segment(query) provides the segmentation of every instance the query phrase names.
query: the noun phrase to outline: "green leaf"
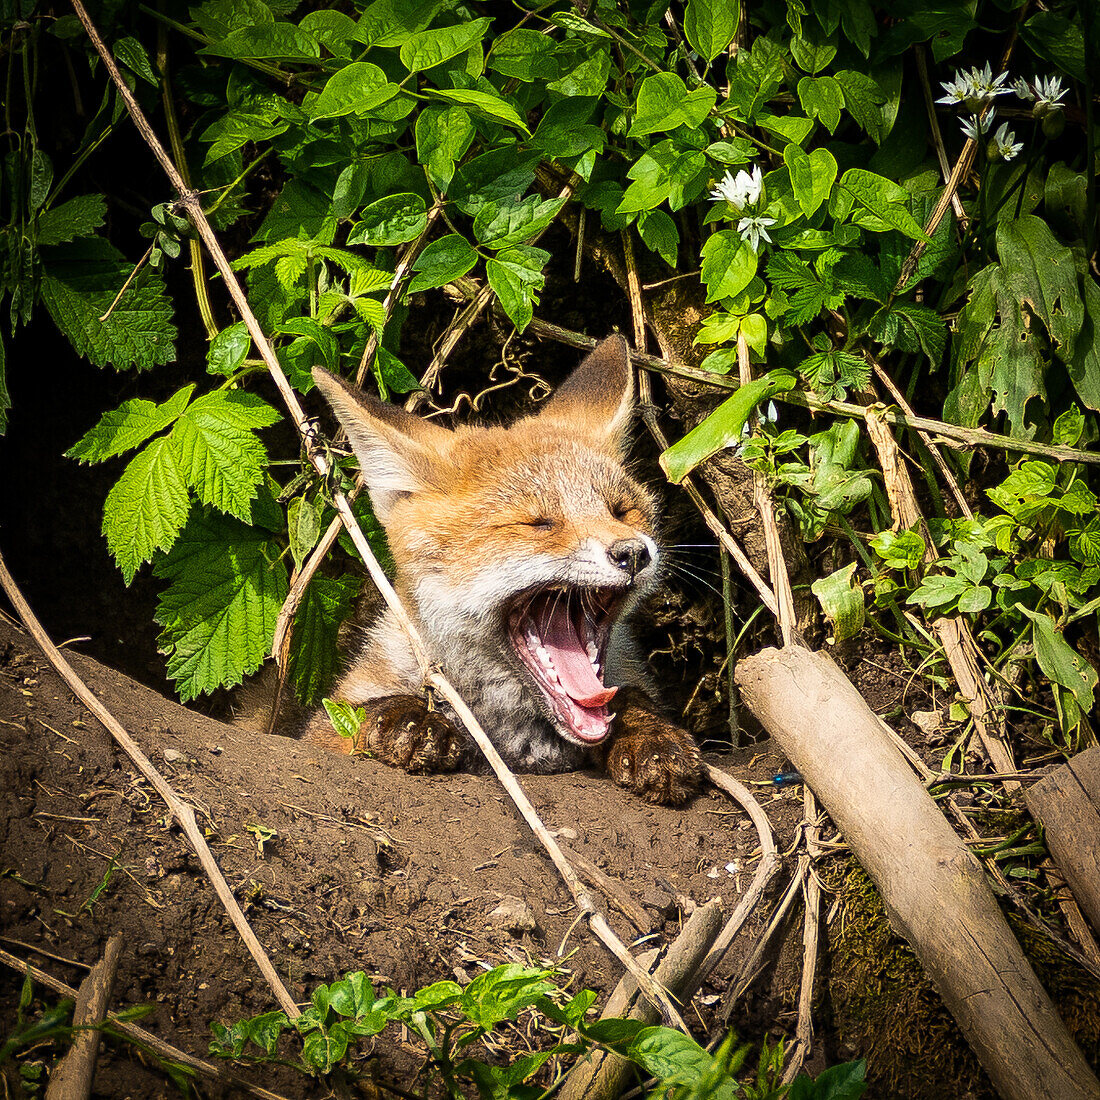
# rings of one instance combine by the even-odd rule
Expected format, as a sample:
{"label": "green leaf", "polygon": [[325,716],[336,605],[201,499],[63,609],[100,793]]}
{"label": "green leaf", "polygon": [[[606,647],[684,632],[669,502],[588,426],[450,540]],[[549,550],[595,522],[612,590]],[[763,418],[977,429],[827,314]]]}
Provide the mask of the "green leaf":
{"label": "green leaf", "polygon": [[646,1074],[657,1078],[666,1087],[670,1085],[696,1085],[705,1080],[709,1081],[706,1094],[710,1100],[732,1100],[741,1092],[737,1084],[717,1067],[714,1057],[701,1047],[695,1040],[680,1032],[667,1027],[648,1027],[639,1032],[625,1051],[627,1057],[642,1067]]}
{"label": "green leaf", "polygon": [[524,242],[535,236],[549,226],[567,200],[563,197],[545,200],[530,194],[517,202],[505,203],[490,201],[481,206],[474,221],[474,233],[478,240],[488,248],[497,249]]}
{"label": "green leaf", "polygon": [[509,103],[499,96],[477,89],[445,89],[425,88],[425,94],[454,102],[478,113],[503,122],[520,130],[526,134],[530,133],[524,120]]}
{"label": "green leaf", "polygon": [[442,5],[442,0],[375,0],[366,6],[360,19],[359,27],[362,40],[369,46],[389,47],[402,45],[411,35],[425,29]]}
{"label": "green leaf", "polygon": [[357,737],[366,713],[363,707],[355,708],[343,701],[336,701],[324,698],[322,702],[335,732],[340,736],[354,741]]}
{"label": "green leaf", "polygon": [[132,269],[123,256],[102,238],[90,238],[55,247],[45,257],[41,296],[56,324],[78,354],[96,366],[147,369],[173,360],[176,329],[172,321],[172,305],[160,276],[147,266],[134,278],[106,319],[102,320]]}
{"label": "green leaf", "polygon": [[687,0],[684,14],[683,31],[691,47],[709,63],[720,53],[727,49],[736,33],[740,19],[740,0]]}
{"label": "green leaf", "polygon": [[835,78],[829,76],[819,77],[807,77],[800,78],[797,87],[797,94],[803,109],[809,117],[819,119],[832,134],[840,122],[841,112],[845,105],[844,90]]}
{"label": "green leaf", "polygon": [[355,224],[348,236],[347,245],[365,244],[375,246],[391,246],[415,239],[427,226],[426,204],[421,196],[411,193],[384,196],[365,207],[362,212],[360,221]]}
{"label": "green leaf", "polygon": [[658,253],[669,266],[676,269],[680,237],[675,221],[664,211],[660,209],[641,213],[638,220],[639,233],[643,241],[650,250]]}
{"label": "green leaf", "polygon": [[873,78],[862,72],[854,70],[844,70],[835,73],[834,77],[842,89],[847,109],[859,125],[877,142],[881,143],[885,136],[882,130],[882,106],[886,101],[886,95]]}
{"label": "green leaf", "polygon": [[160,405],[144,399],[137,398],[126,401],[118,408],[103,415],[97,424],[66,452],[65,456],[83,463],[98,463],[121,454],[141,444],[176,421],[189,402],[195,386],[191,384],[181,389],[167,401]]}
{"label": "green leaf", "polygon": [[58,206],[41,212],[38,219],[37,242],[40,247],[57,245],[80,238],[90,236],[103,225],[106,215],[106,202],[103,195],[97,193],[77,196]]}
{"label": "green leaf", "polygon": [[383,346],[380,346],[375,357],[374,367],[387,389],[400,393],[407,393],[421,388],[419,380],[396,356]]}
{"label": "green leaf", "polygon": [[637,96],[635,119],[628,132],[631,137],[672,130],[682,125],[697,129],[713,108],[717,95],[715,89],[708,87],[698,88],[689,93],[681,79],[673,73],[658,73],[647,77],[642,82]]}
{"label": "green leaf", "polygon": [[154,567],[154,575],[170,582],[160,597],[155,618],[163,629],[157,641],[167,657],[167,672],[184,702],[222,686],[233,686],[258,668],[269,651],[277,616],[287,592],[287,575],[278,541],[267,532],[247,526],[230,517],[196,510],[174,547]]}
{"label": "green leaf", "polygon": [[485,202],[506,200],[523,194],[534,180],[538,155],[519,153],[512,145],[481,154],[462,164],[456,171],[448,196],[462,212],[475,217]]}
{"label": "green leaf", "polygon": [[544,250],[528,245],[516,245],[499,253],[496,258],[487,261],[486,271],[489,284],[497,295],[503,308],[519,332],[524,331],[533,316],[533,310],[545,280],[543,269],[550,256]]}
{"label": "green leaf", "polygon": [[840,642],[856,636],[862,628],[865,620],[865,602],[863,589],[858,585],[853,585],[852,580],[858,564],[854,562],[812,583],[811,590],[818,599],[826,616],[832,625],[835,642]]}
{"label": "green leaf", "polygon": [[1033,622],[1033,639],[1037,661],[1042,671],[1050,680],[1063,688],[1072,695],[1082,712],[1087,713],[1092,709],[1098,678],[1096,670],[1068,644],[1056,629],[1053,619],[1049,616],[1018,605],[1018,609]]}
{"label": "green leaf", "polygon": [[207,373],[227,376],[234,374],[243,364],[251,347],[252,340],[244,321],[235,323],[220,331],[211,342],[207,352]]}
{"label": "green leaf", "polygon": [[200,54],[224,57],[236,60],[299,61],[313,61],[320,57],[320,46],[316,40],[290,22],[273,22],[241,27],[233,31],[223,39],[213,42],[199,50]]}
{"label": "green leaf", "polygon": [[448,190],[455,171],[455,166],[469,147],[475,135],[475,130],[467,111],[460,107],[439,108],[431,106],[421,111],[416,119],[415,131],[418,160],[426,169],[435,185],[441,190]]}
{"label": "green leaf", "polygon": [[413,262],[413,271],[418,272],[409,283],[408,292],[412,293],[441,286],[465,274],[475,266],[478,258],[477,253],[464,237],[457,233],[450,233],[428,245]]}
{"label": "green leaf", "polygon": [[400,48],[400,60],[411,73],[432,68],[464,52],[483,39],[491,22],[491,18],[480,18],[470,22],[421,31],[407,40]]}
{"label": "green leaf", "polygon": [[1035,215],[1025,215],[1015,221],[1000,221],[997,227],[996,240],[1002,280],[1010,295],[1043,321],[1063,359],[1069,359],[1084,319],[1084,308],[1078,288],[1073,256],[1069,248],[1060,244],[1044,221]]}
{"label": "green leaf", "polygon": [[734,296],[746,288],[756,274],[759,258],[750,246],[734,230],[720,230],[709,237],[702,247],[702,268],[701,277],[708,289],[706,302]]}
{"label": "green leaf", "polygon": [[338,636],[340,627],[351,615],[352,604],[360,587],[359,580],[350,574],[334,579],[316,573],[307,587],[302,603],[295,616],[288,667],[290,680],[294,685],[299,702],[304,706],[312,706],[331,685],[339,668]]}
{"label": "green leaf", "polygon": [[875,536],[870,543],[871,548],[881,557],[888,568],[897,570],[908,569],[916,569],[923,561],[926,549],[924,539],[912,529],[898,532],[887,530]]}
{"label": "green leaf", "polygon": [[317,96],[307,107],[311,119],[315,121],[354,114],[362,117],[393,98],[399,91],[397,85],[388,82],[384,72],[378,66],[368,62],[355,61],[335,72]]}
{"label": "green leaf", "polygon": [[257,396],[240,390],[216,390],[194,401],[179,418],[171,434],[179,456],[180,469],[200,500],[246,522],[250,520],[251,502],[263,478],[267,460],[266,449],[252,431],[278,423],[279,413]]}
{"label": "green leaf", "polygon": [[797,144],[791,143],[784,148],[783,157],[789,170],[791,182],[796,200],[805,217],[810,218],[829,197],[839,169],[836,160],[828,150],[820,148],[807,155]]}
{"label": "green leaf", "polygon": [[122,475],[109,492],[104,505],[102,531],[128,586],[141,564],[152,559],[154,551],[172,546],[188,516],[190,505],[184,476],[174,442],[170,435],[156,438],[130,461]]}
{"label": "green leaf", "polygon": [[795,386],[796,378],[792,372],[777,368],[758,379],[743,385],[700,424],[659,456],[659,461],[669,480],[678,483],[693,469],[719,450],[740,443],[744,426],[757,405],[778,393],[791,391]]}
{"label": "green leaf", "polygon": [[863,169],[851,168],[844,173],[838,184],[860,206],[868,210],[881,225],[866,221],[858,223],[873,231],[882,231],[887,228],[892,228],[916,240],[929,241],[922,228],[913,218],[905,204],[909,194],[903,188],[884,177]]}
{"label": "green leaf", "polygon": [[143,45],[136,39],[131,36],[126,36],[116,41],[112,47],[112,52],[117,60],[128,68],[136,75],[154,87],[158,86],[158,81],[152,69],[148,55]]}

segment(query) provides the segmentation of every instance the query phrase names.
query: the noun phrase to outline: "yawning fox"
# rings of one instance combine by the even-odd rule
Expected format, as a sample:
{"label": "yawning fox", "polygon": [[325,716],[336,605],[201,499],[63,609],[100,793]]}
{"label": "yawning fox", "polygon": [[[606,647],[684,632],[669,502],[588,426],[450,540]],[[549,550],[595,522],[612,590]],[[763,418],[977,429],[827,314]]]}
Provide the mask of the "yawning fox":
{"label": "yawning fox", "polygon": [[[626,619],[639,600],[654,588],[659,570],[655,502],[622,466],[634,397],[627,345],[620,336],[603,340],[538,412],[504,428],[463,427],[450,431],[365,395],[318,367],[313,376],[345,429],[360,464],[375,513],[385,528],[396,567],[395,586],[430,652],[471,708],[506,762],[517,770],[567,772],[592,759],[606,767],[613,779],[655,802],[682,802],[697,788],[701,770],[700,755],[689,734],[659,715],[644,690],[643,663],[634,650]],[[323,709],[308,719],[304,738],[338,750],[363,752],[413,772],[430,772],[477,764],[477,750],[446,708],[430,709],[423,696],[421,675],[402,627],[388,609],[370,629],[365,645],[332,694],[367,713],[355,744],[335,733]]]}

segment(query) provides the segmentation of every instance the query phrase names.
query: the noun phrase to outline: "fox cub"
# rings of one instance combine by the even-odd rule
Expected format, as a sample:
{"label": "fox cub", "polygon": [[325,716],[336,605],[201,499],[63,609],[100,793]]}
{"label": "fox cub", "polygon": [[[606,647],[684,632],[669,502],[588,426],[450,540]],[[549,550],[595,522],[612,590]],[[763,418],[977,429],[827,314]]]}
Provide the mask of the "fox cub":
{"label": "fox cub", "polygon": [[[600,344],[537,413],[508,427],[446,429],[364,395],[319,368],[313,376],[347,432],[362,469],[375,513],[386,530],[396,567],[395,587],[431,651],[511,768],[535,772],[563,772],[595,761],[618,783],[654,802],[679,803],[691,796],[701,779],[701,758],[690,735],[660,715],[644,691],[643,663],[633,647],[627,619],[641,598],[654,589],[660,568],[654,500],[623,466],[634,396],[626,341],[613,336]],[[387,609],[369,630],[366,642],[332,695],[367,712],[355,745],[335,734],[323,709],[309,717],[303,737],[339,751],[366,753],[411,772],[433,772],[478,765],[476,748],[447,709],[428,709],[415,659],[400,625]]]}

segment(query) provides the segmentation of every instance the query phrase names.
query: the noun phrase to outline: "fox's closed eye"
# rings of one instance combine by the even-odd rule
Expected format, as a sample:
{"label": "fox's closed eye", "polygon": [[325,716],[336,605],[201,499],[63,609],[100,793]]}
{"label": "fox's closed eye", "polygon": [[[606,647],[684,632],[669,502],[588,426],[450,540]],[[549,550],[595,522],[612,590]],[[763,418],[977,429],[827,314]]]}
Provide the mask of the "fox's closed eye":
{"label": "fox's closed eye", "polygon": [[536,517],[525,521],[524,525],[542,531],[551,531],[554,527],[554,521],[547,517]]}

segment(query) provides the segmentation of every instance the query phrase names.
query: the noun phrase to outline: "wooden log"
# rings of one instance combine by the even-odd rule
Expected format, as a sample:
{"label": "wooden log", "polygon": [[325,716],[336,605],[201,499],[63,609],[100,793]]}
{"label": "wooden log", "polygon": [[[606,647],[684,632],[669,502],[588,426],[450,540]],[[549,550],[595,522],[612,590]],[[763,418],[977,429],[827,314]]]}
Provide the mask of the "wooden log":
{"label": "wooden log", "polygon": [[51,1073],[46,1093],[46,1100],[86,1100],[90,1095],[101,1036],[98,1026],[105,1020],[116,977],[123,941],[122,934],[114,934],[108,941],[103,956],[92,968],[80,985],[74,1011],[73,1027],[84,1029],[75,1032],[72,1046]]}
{"label": "wooden log", "polygon": [[1100,747],[1093,747],[1078,754],[1029,789],[1026,802],[1032,814],[1044,827],[1047,844],[1056,866],[1068,884],[1081,909],[1096,932],[1100,934]]}
{"label": "wooden log", "polygon": [[766,650],[739,663],[736,676],[744,701],[788,756],[829,813],[880,892],[895,928],[906,937],[1003,1100],[1097,1100],[1100,1085],[1030,966],[989,889],[980,862],[962,844],[857,691],[829,656],[796,648]]}
{"label": "wooden log", "polygon": [[[697,989],[699,966],[721,929],[722,915],[719,899],[713,899],[693,912],[654,973],[655,980],[686,1006]],[[632,1064],[617,1055],[606,1052],[596,1052],[573,1068],[559,1094],[561,1100],[611,1100],[619,1096]],[[626,1017],[654,1024],[658,1022],[658,1012],[650,1002],[640,997],[637,985],[630,974],[625,974],[609,998],[602,1017]]]}

